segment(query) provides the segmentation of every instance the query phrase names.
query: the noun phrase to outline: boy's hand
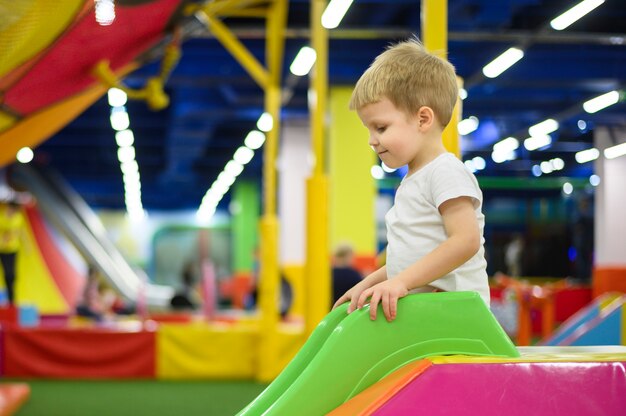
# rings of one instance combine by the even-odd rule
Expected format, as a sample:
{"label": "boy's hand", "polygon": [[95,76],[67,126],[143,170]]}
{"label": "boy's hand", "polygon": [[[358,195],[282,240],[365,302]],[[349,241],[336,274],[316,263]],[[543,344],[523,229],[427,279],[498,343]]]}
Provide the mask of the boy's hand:
{"label": "boy's hand", "polygon": [[387,321],[391,322],[396,318],[397,310],[397,303],[398,299],[407,295],[408,291],[405,284],[399,279],[395,278],[377,284],[368,289],[364,290],[360,295],[357,302],[357,308],[362,308],[366,302],[367,298],[371,298],[369,302],[370,306],[370,316],[371,320],[375,320],[377,315],[377,309],[379,302],[382,302],[383,311]]}
{"label": "boy's hand", "polygon": [[361,282],[353,287],[349,290],[336,301],[332,309],[333,309],[344,303],[349,301],[350,303],[347,310],[348,314],[352,312],[357,308],[356,305],[359,298],[361,294],[366,288]]}

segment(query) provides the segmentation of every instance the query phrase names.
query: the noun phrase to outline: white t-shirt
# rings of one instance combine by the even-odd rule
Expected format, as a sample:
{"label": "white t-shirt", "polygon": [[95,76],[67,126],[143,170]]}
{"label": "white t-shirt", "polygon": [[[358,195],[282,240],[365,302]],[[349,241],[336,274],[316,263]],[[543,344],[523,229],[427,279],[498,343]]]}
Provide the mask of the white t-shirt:
{"label": "white t-shirt", "polygon": [[447,238],[442,217],[438,209],[441,204],[448,200],[463,196],[472,198],[481,236],[480,250],[468,261],[450,273],[434,281],[428,286],[415,289],[410,293],[430,292],[437,288],[446,291],[477,291],[488,306],[490,299],[484,252],[484,216],[482,212],[482,193],[475,177],[456,156],[450,153],[444,153],[413,174],[404,178],[396,192],[394,205],[386,215],[387,236],[388,242],[386,260],[388,278],[392,278],[443,243]]}

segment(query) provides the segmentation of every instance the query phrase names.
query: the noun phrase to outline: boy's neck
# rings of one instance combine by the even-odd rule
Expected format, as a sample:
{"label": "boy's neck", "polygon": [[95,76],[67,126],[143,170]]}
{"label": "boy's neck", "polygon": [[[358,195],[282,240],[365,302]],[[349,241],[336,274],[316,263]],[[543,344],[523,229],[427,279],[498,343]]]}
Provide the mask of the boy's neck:
{"label": "boy's neck", "polygon": [[424,141],[424,145],[418,156],[413,162],[409,164],[407,176],[409,176],[437,158],[439,156],[447,152],[446,148],[444,147],[441,132],[434,132],[430,137],[426,137]]}

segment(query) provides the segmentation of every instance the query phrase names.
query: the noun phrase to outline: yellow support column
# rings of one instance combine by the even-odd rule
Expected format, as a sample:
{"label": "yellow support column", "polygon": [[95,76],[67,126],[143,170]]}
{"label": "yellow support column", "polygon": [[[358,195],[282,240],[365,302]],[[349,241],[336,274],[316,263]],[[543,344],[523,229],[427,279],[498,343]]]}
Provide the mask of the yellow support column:
{"label": "yellow support column", "polygon": [[[441,56],[442,58],[447,59],[447,45],[448,25],[447,21],[448,5],[448,0],[422,0],[421,4],[422,10],[422,39],[426,49]],[[460,115],[460,100],[458,100],[452,115],[451,121],[443,132],[443,143],[448,151],[455,154],[460,158],[460,143],[457,126]]]}
{"label": "yellow support column", "polygon": [[377,163],[376,156],[367,143],[369,133],[360,121],[356,113],[349,110],[349,102],[353,87],[331,87],[329,107],[332,118],[329,128],[329,174],[332,185],[330,192],[330,243],[332,249],[341,243],[348,242],[353,246],[356,256],[363,259],[374,259],[376,255],[376,225],[375,215],[376,183],[371,174],[371,168]]}
{"label": "yellow support column", "polygon": [[311,77],[311,81],[313,96],[311,107],[311,122],[312,144],[315,161],[312,177],[307,181],[307,239],[305,277],[306,303],[305,307],[306,313],[305,322],[307,334],[310,334],[329,311],[331,294],[330,287],[331,281],[330,270],[328,224],[328,179],[324,171],[325,165],[325,138],[326,132],[325,125],[328,84],[328,34],[326,29],[321,26],[321,17],[326,5],[326,0],[312,0],[310,22],[312,38],[311,46],[315,49],[317,56]]}
{"label": "yellow support column", "polygon": [[264,148],[263,182],[264,186],[264,209],[260,224],[260,254],[261,258],[260,269],[260,292],[261,332],[257,373],[257,380],[264,382],[269,382],[275,377],[281,369],[278,365],[279,357],[277,326],[278,322],[278,291],[280,275],[278,259],[278,246],[279,222],[276,213],[276,165],[279,135],[281,98],[280,89],[280,80],[284,49],[284,31],[287,13],[287,0],[277,0],[271,7],[267,20],[266,57],[269,74],[269,86],[265,91],[265,110],[272,116],[273,122],[272,130],[267,133]]}

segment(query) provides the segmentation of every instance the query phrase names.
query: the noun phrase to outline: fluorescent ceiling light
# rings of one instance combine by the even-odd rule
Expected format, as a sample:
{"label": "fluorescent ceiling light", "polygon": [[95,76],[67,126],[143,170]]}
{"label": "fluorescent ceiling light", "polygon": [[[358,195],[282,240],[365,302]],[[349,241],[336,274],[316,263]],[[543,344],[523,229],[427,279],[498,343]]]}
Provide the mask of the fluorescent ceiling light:
{"label": "fluorescent ceiling light", "polygon": [[621,156],[626,155],[626,143],[621,143],[623,144],[616,145],[605,149],[604,152],[604,156],[608,159],[613,159]]}
{"label": "fluorescent ceiling light", "polygon": [[322,26],[328,29],[333,29],[339,26],[340,23],[343,18],[354,0],[331,0],[327,7],[323,13],[321,20]]}
{"label": "fluorescent ceiling light", "polygon": [[479,124],[479,120],[478,118],[474,116],[470,116],[469,118],[462,120],[459,122],[457,127],[459,134],[464,135],[466,135],[474,131],[478,128]]}
{"label": "fluorescent ceiling light", "polygon": [[371,167],[370,172],[373,178],[378,180],[383,179],[385,174],[382,167],[378,165],[375,165]]}
{"label": "fluorescent ceiling light", "polygon": [[130,125],[130,121],[129,116],[124,107],[116,107],[112,109],[110,117],[110,121],[111,125],[114,130],[119,131],[126,130]]}
{"label": "fluorescent ceiling light", "polygon": [[300,49],[294,60],[290,66],[290,70],[294,75],[299,76],[303,76],[308,74],[316,60],[316,53],[314,49],[307,46],[305,46]]}
{"label": "fluorescent ceiling light", "polygon": [[265,135],[261,132],[257,130],[253,130],[249,132],[244,141],[245,146],[253,150],[259,149],[263,145],[265,141]]}
{"label": "fluorescent ceiling light", "polygon": [[269,132],[273,127],[273,120],[272,116],[268,112],[264,112],[260,117],[257,122],[257,125],[258,129],[264,132]]}
{"label": "fluorescent ceiling light", "polygon": [[600,154],[599,150],[595,148],[592,148],[581,151],[580,151],[575,154],[575,158],[577,162],[582,164],[585,163],[592,161],[598,158]]}
{"label": "fluorescent ceiling light", "polygon": [[247,147],[242,146],[238,148],[234,154],[233,159],[236,162],[242,165],[244,165],[248,163],[252,159],[254,155],[254,151]]}
{"label": "fluorescent ceiling light", "polygon": [[524,146],[527,150],[531,151],[547,146],[551,144],[552,140],[551,136],[547,135],[534,136],[527,138],[524,142]]}
{"label": "fluorescent ceiling light", "polygon": [[483,69],[483,74],[489,78],[494,78],[498,76],[518,61],[525,55],[522,49],[512,47],[493,60],[492,62],[486,65]]}
{"label": "fluorescent ceiling light", "polygon": [[619,91],[615,90],[586,101],[583,105],[583,108],[586,112],[591,113],[595,113],[611,105],[616,104],[619,100],[620,96]]}
{"label": "fluorescent ceiling light", "polygon": [[134,135],[132,131],[127,129],[128,130],[117,131],[115,135],[116,142],[119,147],[125,147],[130,146],[134,144]]}
{"label": "fluorescent ceiling light", "polygon": [[493,145],[493,151],[495,152],[502,153],[506,153],[511,152],[515,150],[519,147],[519,141],[514,137],[508,137]]}
{"label": "fluorescent ceiling light", "polygon": [[509,160],[514,160],[517,156],[515,151],[513,150],[509,150],[505,149],[503,150],[494,148],[494,149],[491,155],[493,161],[497,163],[502,163]]}
{"label": "fluorescent ceiling light", "polygon": [[19,162],[24,163],[28,163],[32,161],[34,156],[34,153],[32,149],[28,147],[23,147],[17,152],[16,157]]}
{"label": "fluorescent ceiling light", "polygon": [[559,124],[556,120],[552,119],[547,119],[547,120],[532,126],[528,129],[529,135],[532,137],[540,136],[549,134],[559,129]]}
{"label": "fluorescent ceiling light", "polygon": [[551,27],[556,30],[562,30],[566,28],[599,6],[604,3],[604,0],[584,0],[578,4],[554,19],[550,23]]}
{"label": "fluorescent ceiling light", "polygon": [[117,107],[124,106],[127,101],[127,94],[123,90],[116,88],[110,88],[107,93],[108,97],[108,102],[111,107]]}

